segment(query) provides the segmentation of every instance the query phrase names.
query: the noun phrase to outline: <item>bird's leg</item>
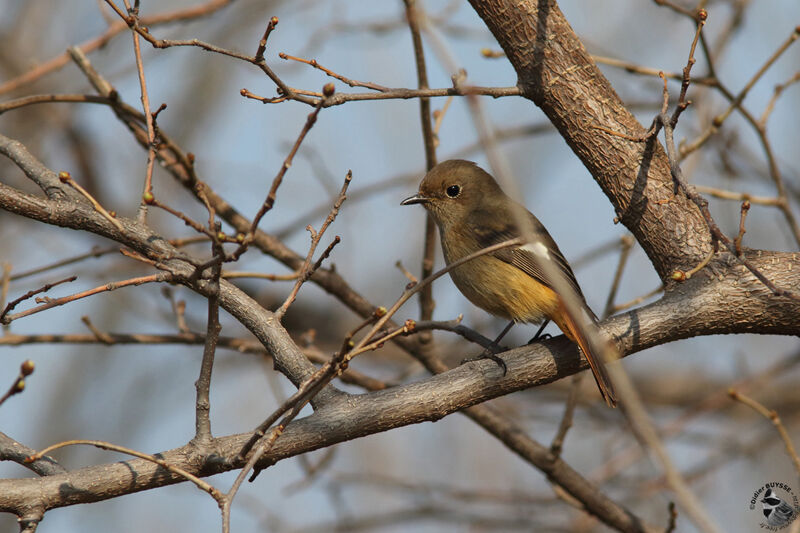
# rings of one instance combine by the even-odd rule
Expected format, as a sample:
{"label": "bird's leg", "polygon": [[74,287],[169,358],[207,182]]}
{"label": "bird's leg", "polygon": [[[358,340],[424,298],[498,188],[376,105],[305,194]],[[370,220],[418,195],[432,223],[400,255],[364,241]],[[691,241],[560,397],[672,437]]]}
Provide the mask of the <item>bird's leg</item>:
{"label": "bird's leg", "polygon": [[533,343],[539,340],[545,340],[552,337],[548,334],[541,335],[546,326],[549,324],[550,320],[549,318],[546,318],[532,339],[529,340],[527,344]]}
{"label": "bird's leg", "polygon": [[503,376],[505,376],[507,372],[507,366],[503,359],[497,356],[496,352],[502,350],[499,344],[501,340],[508,332],[515,323],[512,319],[502,331],[489,347],[484,350],[479,356],[462,360],[461,364],[468,362],[486,359],[490,359],[503,369]]}

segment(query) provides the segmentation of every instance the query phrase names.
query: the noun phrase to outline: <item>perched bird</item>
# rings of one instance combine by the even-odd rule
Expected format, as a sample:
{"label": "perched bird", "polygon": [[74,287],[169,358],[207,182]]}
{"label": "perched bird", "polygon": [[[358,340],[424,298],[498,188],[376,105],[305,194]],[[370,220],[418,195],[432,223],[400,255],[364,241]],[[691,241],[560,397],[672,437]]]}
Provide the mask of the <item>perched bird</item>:
{"label": "perched bird", "polygon": [[795,517],[796,511],[793,507],[783,500],[770,488],[765,492],[764,497],[760,500],[762,504],[762,512],[767,520],[767,524],[772,527],[781,527],[786,525],[793,521]]}
{"label": "perched bird", "polygon": [[[510,239],[523,238],[526,242],[477,257],[449,271],[456,286],[472,303],[494,315],[511,321],[495,343],[517,322],[538,323],[548,319],[554,321],[565,335],[580,346],[590,366],[603,398],[611,407],[617,403],[615,393],[603,363],[609,341],[600,338],[596,326],[597,318],[587,305],[570,266],[549,233],[536,217],[504,193],[493,177],[474,163],[462,160],[449,160],[436,165],[423,178],[417,194],[404,200],[401,205],[421,204],[428,210],[439,228],[444,257],[448,265],[484,248]],[[505,368],[505,363],[494,354],[484,356],[493,359]]]}

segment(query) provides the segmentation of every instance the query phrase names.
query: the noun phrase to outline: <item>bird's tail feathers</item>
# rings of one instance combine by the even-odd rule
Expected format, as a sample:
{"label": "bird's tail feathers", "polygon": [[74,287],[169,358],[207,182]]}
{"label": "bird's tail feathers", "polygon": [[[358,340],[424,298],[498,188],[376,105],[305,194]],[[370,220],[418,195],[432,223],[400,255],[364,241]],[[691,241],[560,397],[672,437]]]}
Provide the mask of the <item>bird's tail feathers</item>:
{"label": "bird's tail feathers", "polygon": [[566,329],[560,323],[556,323],[567,336],[572,338],[578,345],[586,358],[602,396],[606,403],[612,407],[616,407],[617,399],[614,387],[606,368],[605,363],[616,358],[616,350],[609,340],[604,338],[596,327],[597,318],[585,305],[580,309],[585,316],[577,317],[572,317],[563,301],[559,301],[559,310]]}

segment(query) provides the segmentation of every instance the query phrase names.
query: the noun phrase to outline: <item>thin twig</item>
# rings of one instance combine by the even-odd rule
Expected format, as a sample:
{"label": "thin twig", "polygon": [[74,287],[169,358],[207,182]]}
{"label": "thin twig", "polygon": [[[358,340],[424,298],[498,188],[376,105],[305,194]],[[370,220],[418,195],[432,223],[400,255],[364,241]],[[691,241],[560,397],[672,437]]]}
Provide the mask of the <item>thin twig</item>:
{"label": "thin twig", "polygon": [[[593,54],[591,57],[596,63],[603,64],[617,68],[621,68],[630,73],[649,76],[658,77],[662,71],[656,68],[646,67],[627,61]],[[700,78],[692,78],[692,83],[696,85],[704,85],[714,87],[718,84],[714,77],[702,77]],[[681,81],[683,78],[683,74],[674,72],[665,72],[664,75],[669,79]]]}
{"label": "thin twig", "polygon": [[627,234],[621,238],[620,242],[621,246],[617,267],[615,273],[602,315],[605,318],[611,315],[614,308],[614,301],[616,297],[625,267],[635,240],[631,235]]}
{"label": "thin twig", "polygon": [[[221,328],[219,317],[219,300],[221,265],[217,264],[212,267],[211,278],[208,284],[207,306],[208,310],[206,337],[201,364],[200,374],[195,384],[196,391],[195,420],[196,431],[193,442],[197,444],[206,445],[210,443],[212,439],[210,416],[210,387],[215,354]],[[212,240],[212,254],[219,257],[224,253],[220,242]],[[218,222],[215,229],[219,229]]]}
{"label": "thin twig", "polygon": [[727,109],[722,113],[714,117],[709,126],[699,137],[689,144],[682,146],[680,154],[681,158],[685,158],[689,154],[695,151],[705,144],[711,136],[717,132],[724,122],[737,107],[739,107],[752,88],[764,74],[791,45],[796,40],[800,37],[800,28],[795,28],[790,35],[767,60],[750,79],[742,90],[735,96]]}
{"label": "thin twig", "polygon": [[777,412],[766,407],[752,398],[739,392],[735,389],[731,388],[728,393],[733,400],[738,401],[748,406],[772,422],[778,431],[783,441],[789,456],[792,461],[796,471],[800,476],[800,460],[790,437]]}
{"label": "thin twig", "polygon": [[26,383],[25,382],[25,378],[33,373],[35,368],[33,361],[29,360],[25,360],[20,367],[20,372],[8,390],[0,399],[0,406],[9,398],[24,391]]}
{"label": "thin twig", "polygon": [[[0,305],[4,309],[3,313],[7,313],[8,311],[5,306],[7,300],[9,287],[11,279],[12,264],[7,262],[2,262],[2,276],[0,279]],[[0,319],[2,318],[3,314],[0,314]]]}
{"label": "thin twig", "polygon": [[395,265],[403,274],[409,281],[409,282],[414,284],[418,283],[419,279],[412,273],[408,269],[407,270],[399,259],[395,264]]}
{"label": "thin twig", "polygon": [[175,315],[178,331],[183,334],[190,333],[190,330],[186,321],[185,313],[186,307],[186,302],[183,300],[178,300],[175,296],[174,292],[170,286],[163,286],[161,291],[163,296],[169,300],[174,315]]}
{"label": "thin twig", "polygon": [[110,105],[111,101],[108,97],[96,95],[70,94],[43,94],[41,95],[32,95],[8,101],[0,104],[0,115],[8,111],[42,103],[93,103]]}
{"label": "thin twig", "polygon": [[784,202],[781,198],[760,196],[755,196],[745,193],[736,192],[700,185],[695,185],[695,189],[700,193],[707,194],[713,197],[721,199],[737,201],[747,201],[754,204],[769,206],[781,206]]}
{"label": "thin twig", "polygon": [[762,129],[766,127],[767,120],[772,112],[777,101],[785,89],[794,84],[800,82],[800,70],[793,75],[793,76],[783,83],[775,86],[773,95],[770,99],[761,116],[758,120],[758,124]]}
{"label": "thin twig", "polygon": [[750,208],[750,203],[748,200],[744,200],[741,205],[740,213],[740,217],[739,232],[737,236],[734,240],[734,245],[736,252],[737,257],[742,255],[742,248],[741,248],[743,237],[746,232],[745,225],[745,221]]}
{"label": "thin twig", "polygon": [[705,258],[700,262],[696,266],[689,270],[680,272],[681,277],[679,281],[684,281],[689,279],[695,274],[700,271],[708,265],[718,251],[718,247],[716,245],[712,246]]}
{"label": "thin twig", "polygon": [[92,197],[90,193],[77,183],[71,176],[69,172],[61,171],[59,174],[59,178],[61,182],[69,185],[76,190],[90,202],[96,211],[115,226],[120,232],[124,232],[124,228],[120,222],[109,212],[105,209]]}
{"label": "thin twig", "polygon": [[340,237],[336,236],[317,261],[312,264],[313,255],[322,237],[327,229],[337,216],[342,204],[346,199],[346,193],[352,178],[352,171],[348,170],[342,187],[329,213],[318,232],[311,230],[312,234],[312,240],[306,257],[302,266],[298,271],[298,275],[297,280],[292,290],[284,302],[276,312],[276,316],[280,318],[285,314],[289,307],[294,301],[302,285],[312,276],[315,271],[319,269],[322,263],[330,254],[332,250],[340,241]]}
{"label": "thin twig", "polygon": [[[520,90],[517,86],[505,87],[493,87],[469,85],[460,85],[456,87],[419,89],[399,88],[393,88],[380,92],[355,93],[345,92],[340,92],[325,100],[322,106],[324,108],[332,107],[358,101],[374,101],[399,99],[403,100],[423,98],[449,97],[456,96],[489,96],[493,98],[498,98],[514,96],[521,96]],[[293,87],[292,91],[295,96],[291,98],[282,94],[275,97],[264,97],[257,95],[246,89],[239,91],[243,96],[260,101],[265,104],[279,103],[291,100],[299,100],[300,95],[310,96],[314,99],[306,99],[302,102],[314,106],[320,103],[318,99],[323,97],[322,93],[313,91],[305,91]]]}
{"label": "thin twig", "polygon": [[[424,50],[420,30],[420,18],[425,16],[415,0],[404,0],[408,25],[411,33],[419,89],[424,90],[429,88]],[[429,98],[421,97],[419,101],[420,114],[423,143],[426,161],[426,170],[430,171],[437,163],[436,152],[436,142],[432,124],[430,102]],[[427,278],[433,273],[437,230],[435,223],[430,213],[426,213],[421,271],[421,278]],[[431,320],[435,305],[432,288],[429,284],[420,294],[419,304],[421,320]],[[433,339],[429,333],[420,337],[422,344],[428,343]]]}
{"label": "thin twig", "polygon": [[91,331],[98,341],[106,345],[113,345],[113,339],[107,334],[101,331],[93,324],[88,316],[82,316],[81,320],[87,327]]}
{"label": "thin twig", "polygon": [[383,92],[388,91],[392,89],[370,82],[364,82],[348,78],[333,71],[321,65],[314,59],[310,60],[286,54],[287,53],[279,53],[280,59],[289,60],[300,62],[311,66],[322,71],[329,76],[339,80],[351,87],[361,87]]}
{"label": "thin twig", "polygon": [[664,286],[662,283],[660,286],[652,290],[645,294],[635,298],[627,302],[620,304],[614,306],[611,310],[611,315],[628,309],[636,306],[648,299],[664,291]]}
{"label": "thin twig", "polygon": [[[219,235],[213,232],[200,223],[195,221],[180,211],[158,201],[152,194],[146,201],[147,204],[159,208],[180,219],[188,226],[200,233],[205,235],[211,239],[215,239],[219,237]],[[234,238],[228,238],[228,242],[236,242]]]}
{"label": "thin twig", "polygon": [[[212,0],[205,3],[191,6],[185,9],[168,11],[139,19],[142,26],[155,26],[161,24],[188,21],[214,13],[229,4],[233,0]],[[7,81],[0,85],[0,94],[13,91],[65,66],[70,60],[69,52],[64,52],[50,59],[40,62],[34,67],[20,75]],[[103,47],[117,35],[128,29],[128,24],[122,20],[114,23],[101,35],[86,41],[76,47],[85,54]]]}
{"label": "thin twig", "polygon": [[71,276],[52,283],[45,284],[43,287],[29,291],[23,295],[8,303],[0,314],[0,323],[5,324],[9,323],[14,319],[10,317],[7,320],[6,315],[16,307],[20,303],[38,294],[46,292],[53,288],[61,284],[75,281],[78,276]]}
{"label": "thin twig", "polygon": [[264,60],[264,54],[269,36],[278,24],[279,20],[277,16],[272,16],[268,23],[263,36],[259,43],[254,59],[256,62],[260,62]]}
{"label": "thin twig", "polygon": [[301,384],[296,392],[278,409],[273,412],[256,430],[240,452],[239,457],[245,457],[255,445],[259,441],[266,435],[266,430],[286,412],[301,403],[307,403],[313,395],[330,381],[335,375],[343,370],[352,358],[359,354],[369,350],[386,341],[392,336],[401,335],[405,326],[375,340],[375,336],[398,309],[409,299],[426,285],[431,283],[454,268],[483,255],[519,244],[519,239],[511,239],[483,249],[454,262],[423,280],[419,284],[408,286],[389,311],[379,307],[371,318],[364,322],[358,329],[377,318],[371,330],[355,345],[346,340],[343,344],[343,349],[336,353],[330,361],[319,369]]}
{"label": "thin twig", "polygon": [[[273,181],[267,196],[261,207],[252,220],[248,234],[245,236],[244,241],[239,247],[231,256],[230,260],[236,261],[247,248],[254,238],[254,234],[262,218],[273,206],[276,198],[276,194],[288,169],[290,168],[294,157],[307,134],[316,122],[319,112],[325,99],[320,99],[314,110],[308,116],[306,122],[291,149],[284,160],[278,172]],[[326,85],[327,92],[332,96],[333,94],[333,86],[329,83],[330,87]]]}
{"label": "thin twig", "polygon": [[[7,315],[0,318],[0,322],[7,324],[15,320],[55,307],[67,304],[68,303],[103,292],[109,292],[123,287],[132,286],[137,286],[146,283],[172,281],[173,275],[167,272],[160,272],[155,274],[130,279],[118,282],[113,282],[85,291],[61,298],[49,300],[41,305],[12,315]],[[75,277],[67,279],[73,281]]]}
{"label": "thin twig", "polygon": [[194,484],[200,489],[206,492],[219,502],[222,495],[216,488],[194,475],[179,467],[173,465],[156,456],[147,454],[128,448],[107,442],[94,440],[77,439],[62,442],[52,445],[27,458],[27,462],[32,462],[40,459],[52,451],[68,446],[77,445],[90,445],[105,450],[118,452],[152,462],[169,471],[188,480]]}
{"label": "thin twig", "polygon": [[564,410],[559,427],[551,443],[550,450],[555,457],[559,457],[562,451],[565,438],[568,431],[572,426],[574,413],[577,403],[578,392],[583,373],[574,375],[570,383],[568,396],[565,405]]}
{"label": "thin twig", "polygon": [[273,281],[295,281],[300,275],[299,271],[288,274],[275,274],[259,272],[239,271],[229,271],[223,270],[221,277],[225,279],[251,278],[258,279],[263,279]]}
{"label": "thin twig", "polygon": [[141,51],[139,34],[136,30],[139,20],[138,0],[136,3],[136,7],[132,9],[128,0],[122,0],[129,15],[122,14],[112,0],[106,0],[109,5],[126,21],[133,31],[131,31],[137,72],[140,88],[140,94],[147,131],[148,147],[146,170],[142,196],[137,217],[140,223],[146,222],[148,199],[153,198],[152,187],[152,178],[156,156],[155,151],[156,138],[154,118],[150,105]]}

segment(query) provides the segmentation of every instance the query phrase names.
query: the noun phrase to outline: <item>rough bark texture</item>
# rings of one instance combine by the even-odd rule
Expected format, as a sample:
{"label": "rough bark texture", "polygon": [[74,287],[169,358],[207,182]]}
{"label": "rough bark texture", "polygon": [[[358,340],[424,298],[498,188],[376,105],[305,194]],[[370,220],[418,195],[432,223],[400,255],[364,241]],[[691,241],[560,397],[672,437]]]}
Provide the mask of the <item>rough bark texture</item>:
{"label": "rough bark texture", "polygon": [[518,75],[518,84],[524,95],[542,109],[612,202],[620,220],[634,235],[647,254],[662,279],[666,280],[673,269],[691,269],[710,251],[710,234],[699,210],[685,196],[674,196],[674,186],[665,152],[659,143],[637,143],[599,131],[595,125],[630,135],[641,135],[646,131],[627,109],[608,81],[597,67],[553,0],[470,0],[472,5],[498,41]]}

